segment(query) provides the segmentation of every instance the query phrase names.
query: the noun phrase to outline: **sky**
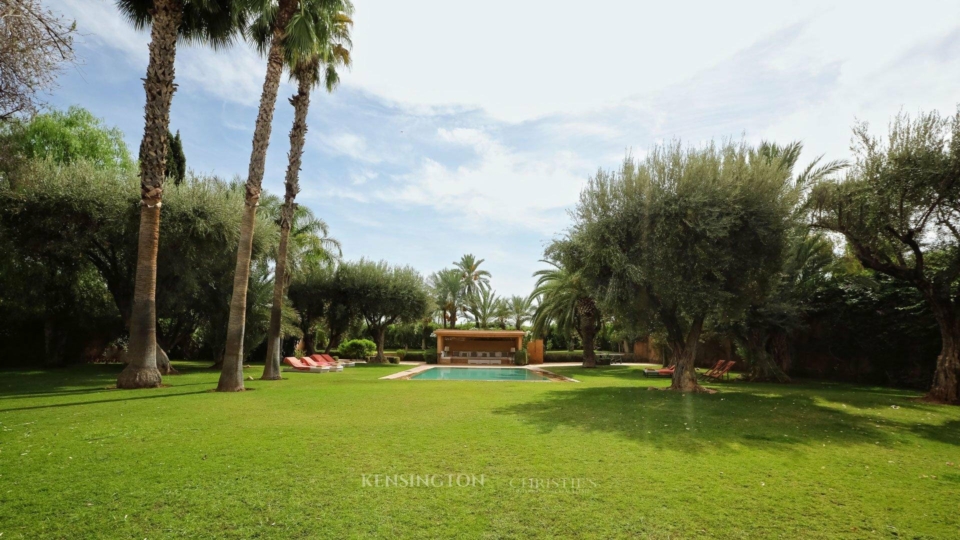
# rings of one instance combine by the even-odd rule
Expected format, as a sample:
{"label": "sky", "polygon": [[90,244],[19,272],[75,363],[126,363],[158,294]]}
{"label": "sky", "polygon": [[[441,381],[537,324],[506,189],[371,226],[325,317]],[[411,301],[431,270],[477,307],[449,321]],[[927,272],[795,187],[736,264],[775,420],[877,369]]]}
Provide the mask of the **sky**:
{"label": "sky", "polygon": [[[598,170],[616,168],[628,154],[641,159],[652,146],[676,139],[696,146],[712,140],[804,142],[804,160],[848,158],[851,126],[867,121],[879,135],[896,113],[936,110],[953,115],[960,100],[960,1],[738,1],[716,2],[516,0],[453,2],[446,0],[355,0],[353,65],[334,94],[317,91],[312,99],[298,201],[327,222],[348,259],[371,258],[412,266],[427,276],[469,253],[483,259],[498,295],[529,295],[545,246],[570,226],[569,214],[588,178]],[[245,180],[266,62],[242,42],[223,52],[190,45],[178,48],[171,129],[180,131],[190,170]],[[148,33],[135,31],[109,0],[45,0],[46,6],[78,22],[77,65],[64,71],[47,102],[56,107],[80,105],[122,130],[134,153],[142,136]],[[276,107],[264,181],[265,189],[281,195],[293,110],[287,100],[296,90],[285,78]]]}

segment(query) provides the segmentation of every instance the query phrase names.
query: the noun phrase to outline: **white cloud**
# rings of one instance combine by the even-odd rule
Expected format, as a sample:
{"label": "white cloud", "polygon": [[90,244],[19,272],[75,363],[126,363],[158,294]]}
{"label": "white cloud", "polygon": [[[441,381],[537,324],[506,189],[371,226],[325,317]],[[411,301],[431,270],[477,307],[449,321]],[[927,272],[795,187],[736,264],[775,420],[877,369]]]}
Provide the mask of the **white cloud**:
{"label": "white cloud", "polygon": [[[250,46],[244,43],[237,43],[224,51],[215,51],[209,48],[177,42],[176,79],[181,92],[188,91],[194,86],[213,96],[226,101],[251,106],[258,104],[266,71],[265,63]],[[132,24],[123,17],[113,3],[102,0],[59,0],[60,5],[54,7],[68,17],[76,20],[80,37],[77,42],[92,51],[99,47],[108,47],[122,52],[131,64],[141,72],[145,72],[148,60],[149,27],[142,31],[135,30]]]}
{"label": "white cloud", "polygon": [[477,165],[450,167],[427,157],[416,170],[396,177],[401,185],[383,190],[380,196],[383,201],[398,202],[431,206],[464,228],[471,230],[514,227],[529,228],[548,234],[559,230],[567,220],[565,208],[575,201],[591,165],[570,151],[559,151],[540,157],[511,150],[479,129],[460,129],[448,130],[441,128],[437,133],[441,139],[471,147],[480,158]]}
{"label": "white cloud", "polygon": [[376,172],[368,170],[364,170],[360,171],[355,171],[350,174],[351,184],[356,185],[361,185],[365,184],[369,181],[377,178],[380,175]]}
{"label": "white cloud", "polygon": [[[856,79],[863,73],[873,71],[919,40],[948,31],[960,21],[960,4],[953,0],[917,0],[908,4],[890,0],[820,0],[774,4],[760,0],[739,0],[731,2],[628,2],[621,0],[594,0],[586,10],[581,2],[489,0],[480,4],[437,0],[411,0],[399,3],[386,0],[369,0],[358,4],[356,13],[354,69],[344,81],[400,102],[424,104],[464,104],[481,107],[500,120],[521,121],[558,113],[573,114],[611,106],[632,96],[656,94],[714,66],[780,28],[805,20],[804,39],[772,62],[791,62],[797,57],[813,57],[824,63],[844,62],[846,76]],[[715,89],[701,86],[700,91],[708,94]]]}
{"label": "white cloud", "polygon": [[330,187],[323,191],[322,191],[320,195],[326,198],[335,198],[349,200],[361,203],[365,203],[369,202],[369,198],[361,192],[354,190],[346,189],[338,187]]}
{"label": "white cloud", "polygon": [[364,137],[348,132],[341,132],[331,134],[323,133],[318,135],[317,139],[324,150],[335,155],[343,155],[354,159],[363,162],[375,164],[381,162],[381,158],[368,149],[366,141]]}

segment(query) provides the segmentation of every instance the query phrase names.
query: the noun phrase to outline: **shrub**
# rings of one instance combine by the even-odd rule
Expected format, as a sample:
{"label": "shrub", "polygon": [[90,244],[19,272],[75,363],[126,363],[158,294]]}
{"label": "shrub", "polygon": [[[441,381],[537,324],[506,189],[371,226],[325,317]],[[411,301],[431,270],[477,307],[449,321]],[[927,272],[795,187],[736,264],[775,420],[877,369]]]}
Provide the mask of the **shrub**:
{"label": "shrub", "polygon": [[437,349],[428,349],[423,352],[423,360],[428,364],[437,364]]}
{"label": "shrub", "polygon": [[396,352],[397,361],[396,364],[405,360],[408,354],[409,353],[405,350],[401,349]]}
{"label": "shrub", "polygon": [[399,356],[391,355],[387,357],[388,362],[392,364],[399,364],[402,358]]}
{"label": "shrub", "polygon": [[349,359],[365,359],[367,356],[376,352],[376,346],[373,341],[366,339],[354,339],[340,344],[339,353],[340,358]]}
{"label": "shrub", "polygon": [[545,351],[544,356],[544,362],[548,363],[559,362],[575,362],[582,363],[583,359],[582,351]]}
{"label": "shrub", "polygon": [[515,352],[514,359],[514,363],[519,366],[523,366],[528,364],[528,359],[526,351],[527,350],[521,349]]}

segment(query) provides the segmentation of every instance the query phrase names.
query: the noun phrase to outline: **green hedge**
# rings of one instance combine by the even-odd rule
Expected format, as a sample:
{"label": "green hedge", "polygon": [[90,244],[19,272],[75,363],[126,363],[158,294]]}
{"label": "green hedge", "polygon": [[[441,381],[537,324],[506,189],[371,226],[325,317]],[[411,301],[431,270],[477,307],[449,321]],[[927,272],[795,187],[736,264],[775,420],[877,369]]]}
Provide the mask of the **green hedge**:
{"label": "green hedge", "polygon": [[406,350],[401,349],[394,351],[385,351],[386,356],[396,356],[400,357],[402,361],[425,362],[429,362],[427,359],[432,355],[433,359],[433,363],[436,363],[436,349],[432,349],[424,351],[422,350]]}
{"label": "green hedge", "polygon": [[567,362],[583,363],[583,356],[582,351],[544,351],[544,363]]}
{"label": "green hedge", "polygon": [[[578,350],[579,351],[545,351],[544,356],[544,362],[550,363],[553,362],[570,362],[583,363],[583,352]],[[635,354],[624,354],[623,359],[624,362],[633,362],[638,361]],[[605,361],[601,362],[598,357],[598,365],[605,365],[610,362]],[[599,355],[599,351],[594,354]]]}

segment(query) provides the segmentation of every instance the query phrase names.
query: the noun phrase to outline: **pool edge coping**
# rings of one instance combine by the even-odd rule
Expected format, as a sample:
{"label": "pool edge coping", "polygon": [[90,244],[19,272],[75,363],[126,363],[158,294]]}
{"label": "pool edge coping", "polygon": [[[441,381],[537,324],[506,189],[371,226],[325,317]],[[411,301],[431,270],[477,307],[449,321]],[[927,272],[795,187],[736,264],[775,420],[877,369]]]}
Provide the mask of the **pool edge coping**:
{"label": "pool edge coping", "polygon": [[[574,382],[579,383],[579,380],[564,376],[534,366],[528,365],[526,366],[445,366],[448,367],[453,367],[470,369],[479,368],[490,368],[501,369],[505,368],[524,369],[535,371],[549,380],[545,382]],[[413,368],[379,378],[379,380],[410,380],[415,375],[424,371],[440,366],[436,364],[422,364]],[[492,382],[490,381],[476,381],[479,382]],[[492,381],[495,382],[508,382],[506,381]]]}

